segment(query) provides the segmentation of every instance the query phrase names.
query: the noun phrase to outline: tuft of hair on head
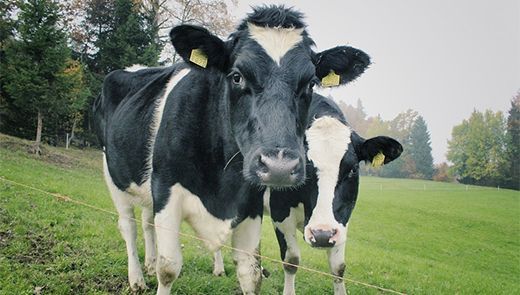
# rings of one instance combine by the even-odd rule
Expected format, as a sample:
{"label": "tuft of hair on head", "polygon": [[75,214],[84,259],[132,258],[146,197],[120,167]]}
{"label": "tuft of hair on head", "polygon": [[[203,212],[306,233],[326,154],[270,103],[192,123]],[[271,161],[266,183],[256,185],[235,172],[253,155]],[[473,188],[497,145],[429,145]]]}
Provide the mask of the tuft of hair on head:
{"label": "tuft of hair on head", "polygon": [[247,24],[251,23],[257,26],[263,27],[280,28],[294,28],[299,29],[307,27],[303,20],[304,18],[304,14],[292,8],[293,7],[288,8],[283,5],[262,5],[258,6],[252,7],[253,11],[247,15],[247,16],[239,26],[237,30],[242,30],[247,29]]}

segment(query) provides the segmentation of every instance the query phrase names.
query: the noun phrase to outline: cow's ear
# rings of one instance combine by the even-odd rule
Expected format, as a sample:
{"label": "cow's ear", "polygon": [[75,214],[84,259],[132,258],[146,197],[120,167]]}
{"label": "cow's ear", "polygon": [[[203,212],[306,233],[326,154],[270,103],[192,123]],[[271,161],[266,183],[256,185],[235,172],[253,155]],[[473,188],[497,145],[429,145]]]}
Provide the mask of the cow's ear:
{"label": "cow's ear", "polygon": [[320,79],[322,87],[332,87],[346,84],[360,76],[370,64],[370,57],[364,52],[355,48],[347,46],[339,46],[316,54],[316,76]]}
{"label": "cow's ear", "polygon": [[173,28],[170,33],[171,41],[176,51],[183,59],[187,63],[199,68],[215,68],[224,72],[228,72],[229,56],[225,42],[204,28],[191,25],[181,25]]}
{"label": "cow's ear", "polygon": [[400,156],[403,151],[403,147],[399,142],[392,138],[384,136],[378,136],[364,141],[359,149],[358,156],[360,161],[365,161],[370,162],[377,166],[388,163],[396,159]]}

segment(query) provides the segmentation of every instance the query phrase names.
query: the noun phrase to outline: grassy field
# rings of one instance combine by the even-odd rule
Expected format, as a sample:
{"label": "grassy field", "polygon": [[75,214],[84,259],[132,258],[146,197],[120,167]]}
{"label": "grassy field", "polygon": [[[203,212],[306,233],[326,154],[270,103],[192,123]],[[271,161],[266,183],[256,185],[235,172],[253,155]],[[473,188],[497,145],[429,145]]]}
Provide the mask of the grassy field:
{"label": "grassy field", "polygon": [[[362,177],[359,200],[350,223],[346,259],[348,278],[411,294],[520,294],[520,193],[515,191],[422,181]],[[112,211],[113,207],[102,178],[101,152],[94,150],[68,150],[46,147],[42,158],[28,154],[26,142],[0,134],[0,294],[128,294],[125,247],[117,229],[117,216],[78,205],[63,198],[57,198],[7,182],[3,178],[69,197]],[[239,290],[230,253],[224,249],[226,277],[212,277],[212,259],[200,242],[182,237],[184,260],[182,275],[174,285],[172,294],[238,294]],[[332,294],[332,281],[328,278],[301,270],[297,274],[296,286],[298,294]],[[272,274],[262,282],[262,294],[280,294],[283,288],[283,272],[280,265],[265,261],[264,265]],[[328,272],[325,253],[311,248],[301,241],[302,265]],[[269,217],[264,220],[261,254],[279,259],[278,248]],[[380,294],[380,291],[351,283],[346,283],[350,294]],[[146,277],[150,290],[143,294],[155,294],[156,277]],[[139,242],[141,262],[145,258],[141,237]],[[192,233],[185,225],[183,231]]]}

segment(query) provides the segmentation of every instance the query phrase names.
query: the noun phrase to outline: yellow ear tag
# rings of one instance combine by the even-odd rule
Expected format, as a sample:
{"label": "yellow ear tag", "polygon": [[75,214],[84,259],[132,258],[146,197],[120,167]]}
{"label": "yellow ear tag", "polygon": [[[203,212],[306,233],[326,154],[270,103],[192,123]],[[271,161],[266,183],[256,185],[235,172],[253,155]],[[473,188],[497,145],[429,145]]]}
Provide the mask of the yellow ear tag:
{"label": "yellow ear tag", "polygon": [[379,152],[372,160],[372,167],[376,168],[380,167],[384,164],[385,156],[382,152]]}
{"label": "yellow ear tag", "polygon": [[338,75],[333,71],[331,71],[327,76],[323,77],[321,81],[323,87],[331,87],[340,85],[340,76]]}
{"label": "yellow ear tag", "polygon": [[190,58],[189,60],[195,64],[203,68],[205,68],[207,67],[208,59],[207,57],[201,49],[193,49],[191,52]]}

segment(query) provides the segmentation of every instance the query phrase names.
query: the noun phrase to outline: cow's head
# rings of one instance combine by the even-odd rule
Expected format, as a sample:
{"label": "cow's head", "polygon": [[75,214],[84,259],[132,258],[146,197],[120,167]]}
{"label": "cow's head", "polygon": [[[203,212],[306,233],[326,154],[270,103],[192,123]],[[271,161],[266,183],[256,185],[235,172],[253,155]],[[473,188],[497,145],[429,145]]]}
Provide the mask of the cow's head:
{"label": "cow's head", "polygon": [[315,247],[330,247],[344,243],[346,239],[346,227],[357,200],[359,180],[359,161],[372,162],[375,157],[383,160],[380,154],[384,155],[384,164],[390,162],[399,157],[402,151],[402,145],[393,139],[385,136],[380,136],[365,140],[336,118],[324,116],[314,120],[311,126],[306,132],[306,138],[308,145],[308,158],[316,171],[317,179],[318,193],[310,196],[307,205],[305,217],[304,238],[306,242]]}
{"label": "cow's head", "polygon": [[314,87],[333,72],[334,86],[344,84],[358,77],[370,63],[369,58],[364,52],[350,47],[343,46],[316,53],[310,48],[315,44],[306,32],[301,13],[281,6],[256,7],[230,36],[227,41],[223,41],[203,28],[189,25],[182,25],[172,29],[170,36],[175,49],[183,59],[194,67],[220,76],[225,85],[224,96],[230,121],[230,129],[244,159],[243,166],[243,176],[253,183],[269,186],[273,188],[289,187],[301,184],[305,179],[305,153],[303,143],[307,114]]}

